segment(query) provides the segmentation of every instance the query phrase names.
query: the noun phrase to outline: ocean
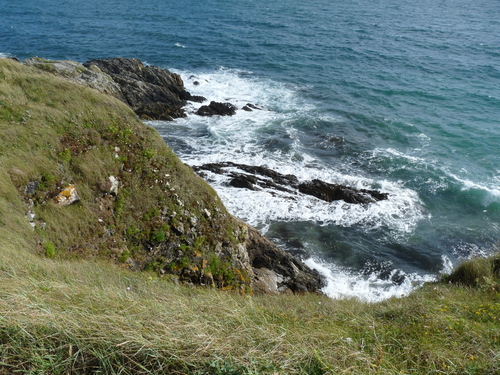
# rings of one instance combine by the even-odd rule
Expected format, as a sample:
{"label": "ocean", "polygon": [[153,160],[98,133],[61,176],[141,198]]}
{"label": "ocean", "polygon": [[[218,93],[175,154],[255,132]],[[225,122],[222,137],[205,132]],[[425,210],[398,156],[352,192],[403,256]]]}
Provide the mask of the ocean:
{"label": "ocean", "polygon": [[359,188],[377,189],[390,195],[387,200],[365,205],[348,204],[342,201],[327,203],[315,198],[231,188],[223,176],[207,176],[230,211],[261,230],[283,248],[298,255],[328,278],[324,292],[333,298],[355,297],[369,302],[405,295],[425,282],[434,280],[462,260],[497,252],[500,241],[500,6],[497,0],[370,0],[254,1],[191,0],[107,1],[0,0],[0,55],[24,59],[33,56],[81,61],[118,56],[129,57],[179,73],[190,93],[241,107],[250,102],[263,109],[250,112],[239,110],[235,116],[206,118],[193,114],[199,104],[187,106],[188,117],[170,122],[150,122],[185,163],[194,166],[214,162],[232,162],[263,166],[307,180],[316,178]]}

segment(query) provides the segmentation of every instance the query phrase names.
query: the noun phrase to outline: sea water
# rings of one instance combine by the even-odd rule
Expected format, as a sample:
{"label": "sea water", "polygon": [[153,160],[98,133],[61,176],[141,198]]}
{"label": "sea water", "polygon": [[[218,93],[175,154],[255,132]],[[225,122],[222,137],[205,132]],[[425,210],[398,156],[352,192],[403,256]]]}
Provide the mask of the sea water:
{"label": "sea water", "polygon": [[308,196],[291,197],[284,193],[230,188],[223,176],[206,176],[231,212],[260,229],[283,248],[299,256],[327,277],[328,283],[324,291],[333,298],[355,297],[370,301],[405,295],[424,282],[433,280],[462,259],[492,254],[500,239],[500,6],[496,0],[423,0],[418,2],[407,0],[313,0],[237,1],[208,0],[202,1],[152,0],[145,2],[118,0],[76,2],[48,0],[0,1],[0,54],[22,59],[33,56],[81,61],[118,56],[131,57],[180,73],[189,92],[211,100],[234,103],[239,109],[249,102],[263,109],[250,112],[239,110],[235,116],[204,118],[194,114],[200,103],[187,106],[188,117],[170,122],[151,122],[184,162],[191,165],[225,161],[266,166],[279,172],[293,174],[304,181],[316,178],[359,188],[377,189],[390,195],[388,200],[362,206],[338,202],[327,203]]}

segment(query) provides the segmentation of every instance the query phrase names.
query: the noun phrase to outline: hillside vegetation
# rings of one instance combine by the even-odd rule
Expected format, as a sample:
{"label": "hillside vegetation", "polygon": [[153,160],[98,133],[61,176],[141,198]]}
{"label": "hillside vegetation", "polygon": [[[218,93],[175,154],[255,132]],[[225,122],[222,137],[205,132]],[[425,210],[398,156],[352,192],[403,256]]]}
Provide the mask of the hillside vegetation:
{"label": "hillside vegetation", "polygon": [[[11,60],[1,59],[0,64],[0,159],[2,167],[0,209],[2,224],[0,230],[13,237],[8,242],[27,241],[24,246],[54,259],[87,258],[111,258],[127,267],[139,269],[148,268],[164,273],[172,273],[187,281],[199,282],[244,290],[251,283],[248,259],[240,255],[238,245],[244,241],[244,227],[226,211],[215,192],[199,177],[179,160],[154,129],[144,125],[128,107],[114,98]],[[61,207],[58,196],[69,186],[75,186],[80,200],[73,204]]]}
{"label": "hillside vegetation", "polygon": [[[461,266],[443,282],[427,284],[407,297],[371,304],[350,300],[331,300],[321,294],[262,296],[241,293],[247,284],[244,273],[238,273],[231,259],[209,253],[214,247],[230,248],[239,243],[243,231],[222,206],[214,191],[178,160],[153,129],[143,125],[126,106],[114,99],[12,61],[0,59],[0,373],[45,374],[436,374],[498,374],[500,370],[500,258],[474,260]],[[172,269],[205,267],[214,282],[239,291],[185,285],[162,275],[167,263]],[[78,190],[80,201],[60,208],[55,198],[61,189],[72,183]],[[174,262],[154,254],[164,242],[181,252]],[[111,191],[109,176],[119,179],[118,193]],[[128,268],[140,268],[149,265],[150,272],[133,272]],[[195,235],[185,229],[193,227],[193,221],[198,222]]]}

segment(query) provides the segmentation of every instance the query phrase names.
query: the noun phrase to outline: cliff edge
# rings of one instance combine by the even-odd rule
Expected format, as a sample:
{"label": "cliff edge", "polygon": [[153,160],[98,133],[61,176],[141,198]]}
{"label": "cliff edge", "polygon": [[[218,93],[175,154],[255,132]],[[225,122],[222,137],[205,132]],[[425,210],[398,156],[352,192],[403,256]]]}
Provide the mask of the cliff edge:
{"label": "cliff edge", "polygon": [[[318,292],[323,284],[319,274],[274,245],[255,230],[229,214],[213,189],[189,167],[181,162],[154,129],[142,123],[128,106],[122,90],[98,68],[89,69],[76,62],[53,62],[34,58],[34,67],[8,59],[0,59],[0,170],[0,230],[3,241],[25,238],[30,247],[48,257],[61,259],[82,258],[107,258],[136,270],[148,269],[187,282],[243,291],[254,290],[261,293]],[[178,81],[180,96],[189,97],[182,89],[182,81]],[[54,69],[56,63],[72,69]]]}

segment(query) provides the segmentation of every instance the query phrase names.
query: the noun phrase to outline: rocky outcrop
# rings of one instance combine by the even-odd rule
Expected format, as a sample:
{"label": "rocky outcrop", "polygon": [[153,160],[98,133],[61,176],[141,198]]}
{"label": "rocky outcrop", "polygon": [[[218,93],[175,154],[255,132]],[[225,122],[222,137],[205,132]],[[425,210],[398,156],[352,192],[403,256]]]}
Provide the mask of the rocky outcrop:
{"label": "rocky outcrop", "polygon": [[[204,96],[193,95],[185,90],[184,84],[180,76],[167,70],[153,66],[145,65],[139,60],[134,58],[130,59],[121,57],[105,59],[96,59],[88,61],[83,64],[69,60],[57,61],[35,57],[25,60],[24,64],[44,70],[118,98],[129,106],[141,118],[147,120],[162,120],[167,121],[186,116],[183,108],[187,101],[202,103],[207,100]],[[201,116],[233,116],[238,109],[234,104],[211,101],[209,105],[203,105],[194,113]],[[240,108],[245,111],[261,110],[262,108],[250,103]]]}
{"label": "rocky outcrop", "polygon": [[306,181],[300,182],[296,176],[289,174],[285,175],[265,167],[259,166],[252,166],[230,162],[223,162],[221,163],[211,163],[193,167],[200,175],[205,176],[204,171],[209,171],[214,173],[226,175],[230,178],[229,185],[238,188],[244,188],[252,190],[266,189],[280,191],[288,193],[292,195],[303,194],[310,195],[327,202],[339,200],[343,200],[348,203],[361,204],[366,204],[387,199],[389,195],[375,190],[361,189],[343,185],[330,183],[315,179],[310,181]]}
{"label": "rocky outcrop", "polygon": [[42,58],[32,57],[24,61],[24,65],[32,66],[65,78],[71,81],[90,87],[99,91],[113,96],[123,100],[125,99],[122,94],[120,86],[108,75],[95,66],[87,68],[79,62],[68,60],[58,60],[60,61],[49,60]]}
{"label": "rocky outcrop", "polygon": [[139,59],[119,58],[91,60],[83,64],[68,60],[54,61],[41,58],[30,58],[24,61],[24,64],[44,70],[72,81],[92,88],[120,99],[132,108],[140,118],[151,120],[164,120],[169,121],[175,118],[185,117],[183,106],[189,101],[202,103],[206,98],[192,95],[185,90],[183,82],[179,75],[158,67],[144,65]]}
{"label": "rocky outcrop", "polygon": [[247,232],[245,244],[253,271],[253,288],[256,293],[274,294],[289,293],[299,293],[318,292],[324,285],[324,281],[318,272],[307,267],[303,262],[284,251],[258,232],[255,228],[247,225],[246,228]]}
{"label": "rocky outcrop", "polygon": [[193,96],[185,90],[183,82],[180,76],[167,70],[152,66],[144,65],[139,59],[128,59],[120,57],[119,58],[101,59],[90,60],[83,64],[87,68],[97,67],[102,71],[108,74],[120,87],[125,102],[143,119],[172,120],[173,118],[186,117],[183,108],[187,100],[200,102],[206,99],[198,96]]}
{"label": "rocky outcrop", "polygon": [[[37,229],[38,252],[44,254],[47,243],[53,249],[51,257],[109,258],[134,270],[152,269],[162,275],[171,275],[180,281],[246,292],[253,288],[257,293],[290,293],[319,292],[321,277],[261,235],[258,231],[229,214],[213,189],[175,156],[159,135],[110,97],[52,77],[29,68],[9,65],[17,62],[0,61],[4,65],[5,85],[29,90],[33,98],[28,104],[30,119],[21,129],[29,134],[38,131],[37,139],[26,135],[26,148],[34,151],[24,153],[33,159],[21,163],[27,170],[11,169],[10,178],[26,206],[22,215],[28,219],[26,224]],[[47,66],[57,66],[58,74],[73,82],[79,69],[98,69],[90,63],[88,68],[72,64],[49,62]],[[50,145],[47,152],[36,154],[40,148],[32,146],[42,138]],[[45,109],[49,102],[55,121],[47,121]],[[61,215],[54,215],[46,208],[56,203]],[[22,100],[13,88],[9,93],[12,102]],[[71,123],[71,127],[61,128],[49,133],[61,123]],[[71,219],[71,226],[61,222],[62,217]],[[45,89],[50,90],[51,96],[43,95]],[[68,180],[75,184],[68,187]],[[70,204],[78,201],[76,207]]]}

